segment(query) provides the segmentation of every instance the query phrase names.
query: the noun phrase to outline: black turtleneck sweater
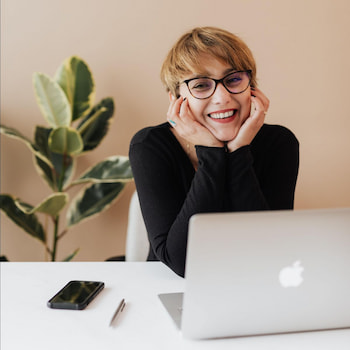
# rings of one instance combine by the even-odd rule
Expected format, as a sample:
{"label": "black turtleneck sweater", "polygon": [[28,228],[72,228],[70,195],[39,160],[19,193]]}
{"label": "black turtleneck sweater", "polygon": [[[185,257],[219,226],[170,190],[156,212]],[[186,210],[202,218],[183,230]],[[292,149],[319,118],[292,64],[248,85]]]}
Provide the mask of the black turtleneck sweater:
{"label": "black turtleneck sweater", "polygon": [[184,277],[189,218],[194,214],[208,212],[231,212],[265,210],[293,209],[294,195],[299,165],[299,143],[291,131],[281,126],[264,124],[250,145],[229,153],[223,148],[196,146],[199,164],[196,172],[187,155],[171,131],[168,122],[160,125],[143,129],[136,134],[131,141],[129,155],[142,212],[150,241],[150,249],[148,260],[161,260],[179,275]]}

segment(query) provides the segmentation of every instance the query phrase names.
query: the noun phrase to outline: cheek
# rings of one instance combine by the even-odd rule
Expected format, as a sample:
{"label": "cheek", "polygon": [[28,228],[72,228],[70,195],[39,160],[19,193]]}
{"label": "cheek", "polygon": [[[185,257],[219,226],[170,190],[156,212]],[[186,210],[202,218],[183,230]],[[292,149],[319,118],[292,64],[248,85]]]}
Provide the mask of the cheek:
{"label": "cheek", "polygon": [[188,105],[191,112],[194,118],[199,122],[203,120],[203,115],[204,111],[203,102],[202,104],[200,100],[194,100],[193,97],[187,97],[188,99]]}
{"label": "cheek", "polygon": [[245,95],[243,100],[242,98],[241,107],[242,116],[241,116],[244,121],[250,116],[251,110],[252,101],[251,103],[251,96],[249,92],[246,97]]}
{"label": "cheek", "polygon": [[179,92],[180,96],[189,98],[189,96],[191,96],[187,87],[185,84],[181,84],[179,90]]}
{"label": "cheek", "polygon": [[180,94],[183,98],[187,98],[189,110],[190,112],[197,121],[202,121],[203,119],[203,114],[205,109],[206,103],[203,102],[203,100],[195,99],[189,92],[187,88],[187,87],[183,88],[180,88]]}

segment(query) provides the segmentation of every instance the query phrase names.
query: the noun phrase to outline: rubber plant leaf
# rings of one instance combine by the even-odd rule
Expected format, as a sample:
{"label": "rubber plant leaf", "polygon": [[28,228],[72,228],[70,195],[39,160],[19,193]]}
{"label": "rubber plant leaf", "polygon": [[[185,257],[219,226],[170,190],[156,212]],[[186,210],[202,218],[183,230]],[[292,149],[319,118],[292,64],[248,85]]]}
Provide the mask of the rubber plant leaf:
{"label": "rubber plant leaf", "polygon": [[72,201],[68,209],[67,214],[67,223],[69,227],[79,223],[83,220],[91,217],[109,208],[114,201],[125,187],[125,183],[118,182],[116,183],[100,183],[94,184],[80,192]]}
{"label": "rubber plant leaf", "polygon": [[49,196],[45,199],[39,204],[35,207],[22,202],[19,199],[15,200],[15,205],[21,210],[27,214],[33,214],[37,212],[45,213],[54,217],[57,216],[67,203],[68,203],[69,197],[67,193],[54,193]]}
{"label": "rubber plant leaf", "polygon": [[76,155],[80,153],[83,149],[83,142],[80,135],[74,128],[68,127],[61,127],[52,130],[49,136],[48,144],[51,151],[59,154]]}
{"label": "rubber plant leaf", "polygon": [[72,117],[73,121],[87,114],[93,104],[95,96],[95,86],[92,74],[87,64],[83,60],[76,56],[72,56],[65,60],[61,66],[58,69],[55,75],[55,79],[64,91],[71,105],[72,111]]}
{"label": "rubber plant leaf", "polygon": [[71,184],[77,184],[87,182],[100,183],[105,182],[128,182],[132,180],[133,176],[130,164],[129,158],[125,156],[111,156],[100,162],[86,171],[81,177]]}
{"label": "rubber plant leaf", "polygon": [[28,214],[22,211],[15,203],[16,199],[12,196],[7,194],[0,194],[0,209],[4,211],[9,218],[26,232],[35,238],[36,238],[45,243],[46,241],[46,234],[40,222],[35,214]]}
{"label": "rubber plant leaf", "polygon": [[12,138],[16,139],[24,143],[37,158],[41,159],[41,161],[45,163],[49,166],[53,166],[51,162],[45,153],[43,153],[39,147],[35,144],[32,143],[29,139],[24,136],[19,132],[16,129],[8,127],[1,125],[0,128],[0,132],[5,135]]}
{"label": "rubber plant leaf", "polygon": [[37,126],[35,132],[35,142],[36,146],[46,157],[50,158],[51,165],[49,166],[40,159],[36,157],[35,160],[36,170],[40,175],[49,185],[54,191],[58,188],[60,181],[62,181],[61,176],[64,175],[63,183],[63,187],[70,182],[70,180],[74,173],[75,162],[74,158],[68,155],[64,155],[52,152],[49,148],[48,143],[48,139],[52,129]]}
{"label": "rubber plant leaf", "polygon": [[84,146],[83,152],[90,151],[96,148],[101,142],[107,133],[109,129],[110,124],[113,119],[114,109],[114,103],[112,98],[106,98],[101,100],[80,123],[77,128],[81,135],[83,140]]}
{"label": "rubber plant leaf", "polygon": [[64,92],[57,82],[56,82],[48,76],[42,73],[33,73],[33,84],[37,102],[42,113],[45,118],[51,127],[55,128],[62,126],[69,126],[72,120],[72,116],[71,107],[67,98]]}

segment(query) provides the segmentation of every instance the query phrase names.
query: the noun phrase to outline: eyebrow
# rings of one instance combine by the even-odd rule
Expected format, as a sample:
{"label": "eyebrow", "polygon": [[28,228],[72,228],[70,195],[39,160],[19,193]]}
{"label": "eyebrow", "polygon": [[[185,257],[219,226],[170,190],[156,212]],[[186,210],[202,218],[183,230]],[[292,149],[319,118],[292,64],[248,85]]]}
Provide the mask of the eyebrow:
{"label": "eyebrow", "polygon": [[[206,71],[207,72],[199,73],[194,75],[190,78],[188,79],[205,78],[211,78],[210,73]],[[223,73],[223,77],[224,77],[229,74],[234,72],[237,71],[236,69],[232,68],[227,68]],[[188,80],[187,78],[186,80]]]}

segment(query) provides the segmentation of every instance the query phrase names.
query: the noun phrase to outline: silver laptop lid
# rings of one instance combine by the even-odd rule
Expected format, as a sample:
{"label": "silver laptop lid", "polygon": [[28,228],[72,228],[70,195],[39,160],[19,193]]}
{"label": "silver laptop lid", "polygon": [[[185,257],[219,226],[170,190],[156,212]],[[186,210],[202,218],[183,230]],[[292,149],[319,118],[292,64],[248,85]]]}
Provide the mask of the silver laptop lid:
{"label": "silver laptop lid", "polygon": [[186,289],[183,302],[182,329],[183,335],[190,338],[204,338],[260,334],[350,327],[350,208],[342,209],[209,214],[196,214],[190,221],[186,268]]}

